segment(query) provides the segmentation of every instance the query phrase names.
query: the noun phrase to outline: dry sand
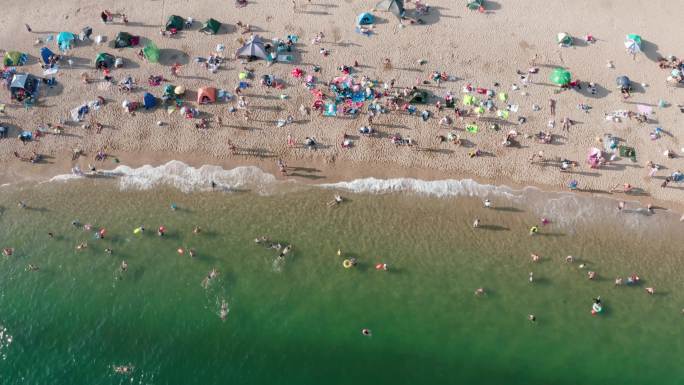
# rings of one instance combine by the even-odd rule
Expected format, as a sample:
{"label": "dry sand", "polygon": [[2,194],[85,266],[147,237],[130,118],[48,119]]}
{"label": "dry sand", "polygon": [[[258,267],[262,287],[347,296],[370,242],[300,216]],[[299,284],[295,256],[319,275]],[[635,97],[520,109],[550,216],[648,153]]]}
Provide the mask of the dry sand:
{"label": "dry sand", "polygon": [[[684,55],[678,32],[682,19],[667,2],[617,1],[487,1],[490,11],[484,14],[466,10],[464,0],[434,0],[425,24],[402,27],[391,13],[374,12],[378,20],[374,35],[367,37],[353,31],[357,14],[371,10],[376,1],[299,0],[296,12],[290,0],[252,0],[246,8],[235,8],[232,1],[176,1],[118,1],[111,11],[127,13],[130,24],[103,24],[99,18],[103,3],[92,1],[62,1],[48,4],[32,0],[6,4],[0,18],[0,48],[30,53],[30,64],[19,70],[42,75],[37,59],[40,47],[33,42],[62,31],[78,32],[87,24],[110,41],[104,45],[79,44],[69,54],[75,68],[62,63],[57,86],[42,93],[39,105],[27,111],[9,101],[9,92],[3,91],[0,102],[9,105],[0,120],[15,131],[68,119],[68,111],[83,102],[103,95],[108,105],[86,117],[86,122],[98,121],[106,128],[99,134],[76,125],[67,126],[65,135],[50,135],[25,146],[13,138],[0,140],[0,183],[70,172],[72,148],[85,149],[91,163],[94,152],[100,149],[119,156],[122,162],[131,165],[177,158],[195,165],[205,162],[225,165],[272,162],[280,156],[291,165],[337,171],[338,176],[398,175],[396,170],[423,170],[407,174],[436,179],[452,175],[471,176],[496,183],[537,184],[560,190],[572,178],[578,179],[582,188],[604,190],[618,183],[630,183],[647,191],[653,199],[675,202],[683,202],[684,187],[659,188],[662,179],[647,179],[647,160],[666,166],[659,178],[684,167],[681,158],[667,159],[661,154],[668,148],[680,154],[682,112],[675,105],[684,102],[683,89],[665,86],[666,71],[656,66],[658,56]],[[351,65],[356,59],[361,65],[357,73],[382,81],[397,80],[397,87],[411,86],[428,78],[433,70],[445,71],[459,80],[423,86],[440,98],[450,89],[460,100],[464,84],[491,89],[496,81],[520,108],[498,132],[488,129],[489,123],[481,120],[479,134],[464,133],[463,126],[474,118],[453,124],[464,139],[492,155],[469,159],[467,152],[474,149],[436,142],[435,135],[448,133],[437,124],[444,114],[454,117],[453,111],[436,112],[433,104],[426,107],[435,114],[428,122],[396,112],[375,117],[374,126],[385,135],[397,133],[417,140],[418,148],[396,147],[386,138],[359,138],[351,150],[340,148],[343,133],[356,135],[358,127],[367,124],[365,114],[358,118],[299,116],[299,104],[310,106],[314,99],[301,82],[289,75],[295,65],[312,74],[312,65],[321,65],[318,81],[324,83],[341,73],[336,68],[342,64]],[[146,78],[159,74],[191,91],[207,85],[233,91],[243,64],[232,59],[214,75],[191,61],[195,56],[207,56],[221,42],[231,54],[238,46],[237,20],[251,24],[265,39],[300,36],[296,63],[268,66],[260,60],[246,65],[256,71],[253,87],[245,91],[253,115],[250,121],[228,111],[233,102],[198,107],[210,117],[222,117],[223,127],[212,122],[209,130],[196,130],[194,121],[161,109],[129,115],[120,107],[124,98],[140,101],[145,90],[161,97],[163,87],[148,87]],[[590,169],[584,161],[589,150],[604,133],[611,133],[638,150],[638,163],[624,159],[599,170]],[[131,74],[141,86],[135,94],[125,95],[99,81],[83,85],[79,76],[86,71],[92,78],[101,79],[93,64],[97,52],[107,52],[126,59],[124,68],[112,71],[115,81]],[[118,31],[125,31],[153,40],[163,51],[161,64],[149,64],[137,59],[135,48],[114,49],[109,45]],[[621,109],[636,110],[636,103],[656,105],[661,98],[673,106],[656,109],[655,122],[641,125],[634,121],[606,122],[603,113]],[[547,76],[556,65],[568,68],[575,78],[597,83],[599,92],[594,97],[586,89],[556,93]],[[160,25],[171,13],[196,19],[195,27],[169,39],[159,35]],[[547,129],[549,97],[557,100],[556,128],[549,130],[560,137],[557,144],[540,144],[523,136]],[[576,174],[561,173],[556,166],[531,165],[527,158],[541,150],[547,158],[563,157],[581,162]],[[624,51],[623,40],[626,33],[638,33],[645,39],[644,52],[633,59]],[[628,75],[636,84],[646,83],[625,102],[615,87],[615,76]],[[559,31],[578,38],[590,33],[599,40],[589,45],[580,42],[572,48],[559,48],[554,39]],[[301,143],[307,135],[315,137],[321,145],[317,151],[286,147],[288,132]],[[28,154],[33,150],[49,156],[47,164],[30,165],[14,160],[13,151]],[[197,31],[199,23],[210,16],[224,23],[220,34],[210,37]],[[535,53],[540,73],[524,88],[515,70],[526,70]],[[266,73],[285,80],[288,86],[282,91],[261,87],[257,80]],[[522,133],[521,148],[504,148],[500,144],[510,128]],[[652,141],[647,134],[658,125],[671,134]],[[560,119],[566,116],[579,122],[566,133],[561,130]],[[274,122],[291,114],[298,122],[279,129]],[[170,74],[170,65],[177,61],[184,64],[177,79]],[[312,37],[321,30],[326,37],[320,46],[310,45]],[[390,57],[395,69],[383,70],[382,59]],[[587,114],[576,108],[579,103],[589,104],[593,109]],[[226,147],[230,140],[241,149],[232,155]],[[518,127],[517,116],[525,116],[529,121]],[[331,50],[325,58],[319,52],[321,47]],[[606,61],[613,60],[615,69],[606,68]],[[510,91],[513,83],[520,85],[521,91]],[[194,107],[194,91],[186,99]],[[24,22],[30,24],[34,33],[25,31]],[[541,105],[541,111],[531,111],[534,103]],[[281,92],[290,97],[281,101]],[[47,45],[56,51],[54,42]]]}

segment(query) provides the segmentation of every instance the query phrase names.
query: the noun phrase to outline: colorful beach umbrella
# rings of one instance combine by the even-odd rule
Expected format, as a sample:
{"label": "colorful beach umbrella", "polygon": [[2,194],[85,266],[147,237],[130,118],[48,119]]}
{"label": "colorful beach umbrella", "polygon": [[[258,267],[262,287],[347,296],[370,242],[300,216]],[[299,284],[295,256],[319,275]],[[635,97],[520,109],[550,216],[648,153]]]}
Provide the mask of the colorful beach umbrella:
{"label": "colorful beach umbrella", "polygon": [[567,85],[571,80],[571,76],[570,72],[562,68],[555,68],[548,79],[555,84],[561,86]]}
{"label": "colorful beach umbrella", "polygon": [[639,52],[641,52],[642,40],[641,36],[636,34],[627,34],[624,43],[628,53],[634,55]]}

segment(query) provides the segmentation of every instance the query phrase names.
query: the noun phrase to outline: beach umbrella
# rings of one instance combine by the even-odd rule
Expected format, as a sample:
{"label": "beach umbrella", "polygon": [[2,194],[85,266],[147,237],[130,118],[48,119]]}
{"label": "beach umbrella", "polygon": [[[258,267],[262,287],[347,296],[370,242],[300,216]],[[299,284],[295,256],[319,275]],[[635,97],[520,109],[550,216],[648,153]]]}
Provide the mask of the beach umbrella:
{"label": "beach umbrella", "polygon": [[621,88],[628,88],[631,84],[631,83],[630,79],[626,76],[618,76],[616,79],[616,85]]}
{"label": "beach umbrella", "polygon": [[401,18],[405,15],[404,0],[384,0],[377,4],[375,8],[381,10],[386,11],[390,11],[396,16]]}
{"label": "beach umbrella", "polygon": [[65,51],[71,48],[71,46],[77,36],[72,33],[68,32],[60,32],[57,36],[56,40],[60,50]]}
{"label": "beach umbrella", "polygon": [[151,41],[147,43],[143,49],[143,54],[145,58],[145,59],[151,63],[156,63],[159,61],[160,51],[153,42],[152,43]]}
{"label": "beach umbrella", "polygon": [[268,61],[268,55],[264,43],[258,35],[253,35],[248,42],[245,43],[242,47],[237,50],[236,56],[240,58],[260,58]]}
{"label": "beach umbrella", "polygon": [[185,87],[181,86],[177,86],[174,90],[174,93],[177,95],[181,95],[185,94],[186,90]]}
{"label": "beach umbrella", "polygon": [[642,41],[642,39],[640,35],[632,34],[627,34],[624,43],[625,47],[627,50],[627,52],[633,55],[641,51]]}
{"label": "beach umbrella", "polygon": [[562,68],[555,68],[548,79],[555,84],[561,86],[567,85],[571,80],[571,76],[570,72]]}

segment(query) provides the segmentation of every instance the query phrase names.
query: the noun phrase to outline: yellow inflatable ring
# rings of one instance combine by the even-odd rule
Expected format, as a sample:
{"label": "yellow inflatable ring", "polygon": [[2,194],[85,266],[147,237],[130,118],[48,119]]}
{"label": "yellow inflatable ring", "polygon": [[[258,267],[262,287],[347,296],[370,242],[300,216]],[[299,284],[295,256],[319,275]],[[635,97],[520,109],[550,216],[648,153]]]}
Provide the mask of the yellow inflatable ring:
{"label": "yellow inflatable ring", "polygon": [[353,265],[352,261],[348,259],[345,259],[343,262],[343,267],[347,269],[352,267]]}

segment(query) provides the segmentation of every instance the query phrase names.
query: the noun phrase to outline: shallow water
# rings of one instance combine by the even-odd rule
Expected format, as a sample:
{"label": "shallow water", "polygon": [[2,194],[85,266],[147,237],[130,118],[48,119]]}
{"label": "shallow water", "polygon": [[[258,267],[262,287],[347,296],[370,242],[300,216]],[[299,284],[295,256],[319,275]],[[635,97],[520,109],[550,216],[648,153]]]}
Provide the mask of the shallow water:
{"label": "shallow water", "polygon": [[[0,194],[0,247],[15,247],[15,256],[0,258],[0,323],[13,340],[0,344],[0,374],[3,384],[181,384],[235,383],[240,384],[410,384],[414,383],[511,384],[678,384],[684,375],[679,359],[684,350],[679,334],[683,306],[678,223],[664,212],[649,217],[641,212],[616,213],[612,202],[537,192],[490,192],[497,210],[482,209],[481,192],[436,198],[407,191],[385,194],[343,192],[348,201],[332,209],[325,206],[333,191],[312,187],[232,192],[183,192],[158,186],[146,191],[120,191],[120,180],[80,180],[63,183],[5,187]],[[284,264],[275,264],[277,251],[253,244],[254,238],[262,235],[295,248]],[[638,272],[645,281],[638,287],[614,287],[613,278]],[[71,225],[74,219],[108,229],[104,240]],[[553,221],[532,238],[527,231],[543,214]],[[590,316],[592,298],[601,295],[606,311],[598,316]],[[219,277],[203,289],[202,280],[213,267],[219,271]],[[112,365],[134,365],[132,375],[114,374]],[[341,261],[349,255],[359,259],[358,267],[344,270]],[[224,322],[218,315],[223,299],[231,310]],[[177,248],[196,249],[197,258],[177,254]],[[166,237],[158,237],[154,230],[163,223],[168,229]],[[389,272],[375,271],[375,263],[390,263]],[[585,271],[596,270],[600,279],[589,282]],[[476,215],[484,224],[479,230],[469,226]],[[541,254],[543,262],[531,264],[529,253]],[[478,286],[488,289],[483,298],[472,295]],[[139,237],[131,231],[140,224],[148,229]],[[656,286],[657,295],[647,296],[645,286]],[[89,248],[76,252],[75,245],[86,240]],[[130,264],[124,274],[117,268],[124,259]],[[580,259],[572,265],[564,262],[566,254]],[[15,207],[20,198],[29,204],[28,210]],[[26,272],[28,263],[39,265],[40,271]],[[372,338],[361,335],[361,328],[372,329]],[[195,224],[204,229],[198,236],[191,232]],[[538,317],[534,324],[526,319],[531,312]],[[534,272],[535,283],[528,283],[528,272]],[[169,210],[172,201],[180,208]]]}

